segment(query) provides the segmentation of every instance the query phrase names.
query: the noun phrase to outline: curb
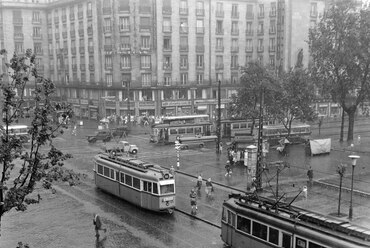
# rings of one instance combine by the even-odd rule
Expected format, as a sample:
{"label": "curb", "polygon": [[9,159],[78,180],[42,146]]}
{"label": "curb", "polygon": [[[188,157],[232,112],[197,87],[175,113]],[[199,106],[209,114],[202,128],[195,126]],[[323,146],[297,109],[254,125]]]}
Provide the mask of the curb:
{"label": "curb", "polygon": [[[318,181],[314,181],[315,184],[319,184],[324,187],[339,191],[339,187],[336,185],[329,183]],[[359,190],[355,190],[354,188],[353,193],[362,197],[370,198],[370,193],[364,192]],[[348,193],[352,192],[350,191],[352,190],[346,187],[342,187],[342,190]]]}

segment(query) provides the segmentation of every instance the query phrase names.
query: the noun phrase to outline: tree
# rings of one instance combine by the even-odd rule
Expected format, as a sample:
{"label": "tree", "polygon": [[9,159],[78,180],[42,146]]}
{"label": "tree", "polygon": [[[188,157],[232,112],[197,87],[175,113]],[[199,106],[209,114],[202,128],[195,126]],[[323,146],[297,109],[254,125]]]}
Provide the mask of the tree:
{"label": "tree", "polygon": [[347,141],[353,141],[354,119],[358,105],[368,99],[370,90],[370,82],[369,78],[370,66],[370,9],[358,9],[354,1],[342,0],[337,2],[329,9],[325,13],[323,17],[316,27],[310,30],[309,41],[310,53],[312,57],[312,74],[321,80],[319,86],[323,92],[329,94],[334,102],[338,102],[343,109],[347,113],[349,123]]}
{"label": "tree", "polygon": [[310,105],[313,101],[315,96],[314,93],[314,88],[309,75],[304,69],[298,68],[285,73],[281,73],[279,77],[279,85],[280,89],[278,93],[275,95],[273,104],[269,107],[269,111],[278,121],[280,123],[284,125],[288,132],[289,137],[293,121],[298,120],[303,122],[315,120],[317,116],[314,110]]}
{"label": "tree", "polygon": [[[26,197],[34,191],[37,182],[44,180],[43,186],[50,187],[52,181],[60,179],[67,181],[72,185],[79,181],[79,176],[71,171],[62,168],[63,161],[71,157],[71,155],[62,153],[53,143],[53,139],[59,135],[63,134],[63,131],[67,126],[65,121],[73,115],[70,105],[57,103],[51,101],[55,91],[55,86],[50,80],[40,76],[37,72],[35,62],[35,56],[31,50],[27,50],[24,56],[19,56],[14,54],[9,63],[6,63],[6,73],[0,76],[0,85],[3,97],[1,109],[2,111],[2,123],[0,126],[0,169],[1,173],[0,178],[0,227],[3,214],[14,208],[17,210],[25,210],[28,203],[33,203],[39,201],[33,201]],[[17,123],[19,119],[23,117],[23,109],[27,102],[25,98],[25,89],[30,83],[34,83],[35,87],[32,97],[28,101],[35,103],[34,107],[34,114],[31,120],[30,128],[28,132],[30,136],[30,142],[26,148],[23,140],[18,136],[13,135],[8,127],[14,123]],[[63,111],[63,121],[57,123],[53,119],[53,114],[58,111]],[[1,50],[0,55],[6,56],[6,50]]]}

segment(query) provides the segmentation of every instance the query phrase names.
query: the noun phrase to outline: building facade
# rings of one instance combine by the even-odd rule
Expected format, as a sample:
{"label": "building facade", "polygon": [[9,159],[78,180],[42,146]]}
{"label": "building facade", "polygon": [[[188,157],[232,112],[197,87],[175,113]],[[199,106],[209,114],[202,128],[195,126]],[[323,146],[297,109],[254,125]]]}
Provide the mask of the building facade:
{"label": "building facade", "polygon": [[[213,118],[218,108],[218,96],[220,93],[222,116],[227,117],[227,106],[240,84],[241,68],[251,61],[256,60],[274,70],[285,70],[294,67],[301,51],[301,63],[307,67],[309,58],[307,41],[309,28],[317,22],[325,6],[325,0],[139,0],[28,0],[18,1],[0,0],[0,47],[9,50],[8,56],[14,51],[20,55],[29,47],[36,52],[39,72],[53,80],[57,87],[58,99],[73,104],[76,115],[82,118],[96,119],[111,115],[153,115],[208,114]],[[31,93],[33,87],[29,88],[26,95]],[[2,58],[2,70],[6,58]],[[220,80],[221,90],[217,91]]]}

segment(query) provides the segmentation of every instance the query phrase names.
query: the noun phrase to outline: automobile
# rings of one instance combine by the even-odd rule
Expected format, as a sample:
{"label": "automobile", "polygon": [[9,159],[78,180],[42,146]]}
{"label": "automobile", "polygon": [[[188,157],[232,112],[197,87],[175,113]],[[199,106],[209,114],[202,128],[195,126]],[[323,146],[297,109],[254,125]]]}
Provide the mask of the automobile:
{"label": "automobile", "polygon": [[100,130],[95,132],[94,135],[91,135],[87,136],[87,141],[90,143],[94,143],[99,140],[103,141],[104,142],[109,142],[112,138],[113,136],[111,130],[105,129],[107,130]]}
{"label": "automobile", "polygon": [[109,153],[114,153],[114,155],[121,155],[129,153],[132,154],[137,154],[139,149],[138,148],[137,146],[126,141],[120,141],[120,142],[112,144],[109,144],[103,147],[104,152]]}
{"label": "automobile", "polygon": [[182,150],[186,150],[190,148],[203,148],[205,146],[204,142],[200,141],[193,141],[191,142],[181,143],[180,145],[180,149]]}
{"label": "automobile", "polygon": [[124,125],[125,126],[120,126],[113,129],[112,130],[112,135],[113,137],[117,137],[121,138],[125,136],[129,133],[129,129],[128,126]]}

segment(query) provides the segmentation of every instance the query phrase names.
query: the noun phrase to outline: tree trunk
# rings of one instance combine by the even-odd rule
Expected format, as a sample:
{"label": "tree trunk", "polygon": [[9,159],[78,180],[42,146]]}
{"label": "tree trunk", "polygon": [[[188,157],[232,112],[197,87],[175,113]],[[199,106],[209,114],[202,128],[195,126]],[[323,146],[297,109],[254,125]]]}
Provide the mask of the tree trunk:
{"label": "tree trunk", "polygon": [[355,118],[356,106],[351,106],[353,107],[350,107],[347,113],[349,118],[348,117],[348,122],[349,126],[348,127],[347,142],[352,142],[353,140],[354,124]]}
{"label": "tree trunk", "polygon": [[344,117],[345,113],[343,107],[342,109],[341,122],[340,133],[340,137],[339,141],[342,142],[343,142],[344,138],[343,135],[344,137],[344,123],[345,115]]}
{"label": "tree trunk", "polygon": [[344,176],[340,175],[340,181],[339,190],[339,194],[338,209],[337,216],[340,217],[340,213],[341,201],[341,197],[342,181],[343,177]]}

